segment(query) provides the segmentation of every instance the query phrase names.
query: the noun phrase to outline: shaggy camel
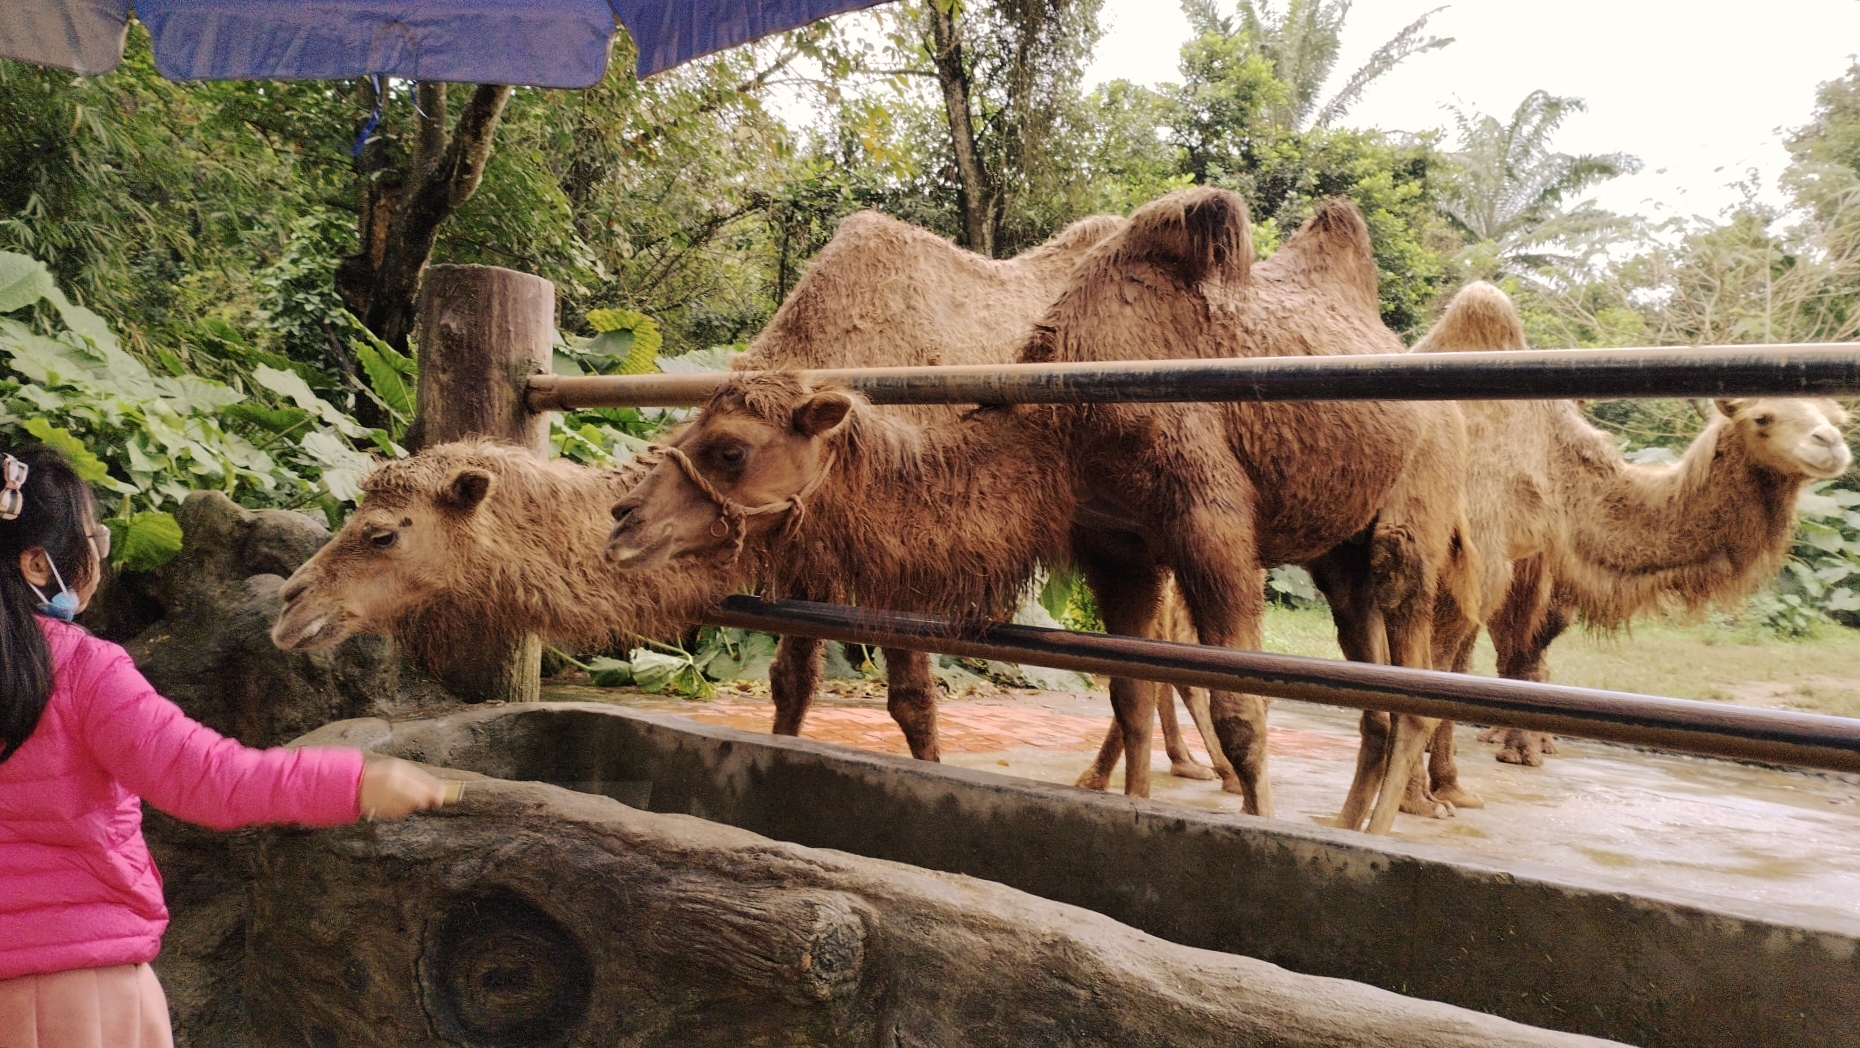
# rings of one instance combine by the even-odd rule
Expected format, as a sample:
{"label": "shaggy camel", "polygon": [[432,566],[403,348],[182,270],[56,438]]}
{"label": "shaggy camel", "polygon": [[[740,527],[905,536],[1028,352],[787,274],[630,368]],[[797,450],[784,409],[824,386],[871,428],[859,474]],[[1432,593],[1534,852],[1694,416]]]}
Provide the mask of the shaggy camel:
{"label": "shaggy camel", "polygon": [[[1120,216],[1095,216],[1075,222],[1046,243],[1007,261],[990,260],[955,246],[942,237],[873,211],[848,216],[768,325],[733,366],[738,370],[1010,363],[1085,251],[1126,225]],[[916,758],[937,761],[936,685],[926,653],[885,648],[888,708]],[[798,735],[822,673],[822,642],[811,638],[783,637],[770,672],[776,734]],[[843,602],[849,595],[843,579],[802,570],[793,561],[765,559],[762,581],[770,592],[801,599]],[[1164,735],[1174,775],[1209,779],[1215,774],[1190,759],[1171,709],[1163,716]],[[951,425],[963,410],[952,405],[888,406],[879,410],[924,425]],[[900,610],[941,611],[893,604]]]}
{"label": "shaggy camel", "polygon": [[[935,607],[972,619],[1001,615],[1042,563],[1076,562],[1094,587],[1109,630],[1149,637],[1167,576],[1174,572],[1203,643],[1257,648],[1264,602],[1258,570],[1275,563],[1310,563],[1339,590],[1336,603],[1360,653],[1388,652],[1399,665],[1428,666],[1436,590],[1443,577],[1459,588],[1474,585],[1458,483],[1463,471],[1463,426],[1451,405],[1385,403],[1104,405],[981,409],[946,425],[923,425],[873,410],[862,398],[777,373],[729,379],[642,484],[617,505],[608,554],[623,565],[655,571],[670,563],[785,560],[797,576],[835,579],[873,606]],[[1329,202],[1270,259],[1254,267],[1244,203],[1230,192],[1202,189],[1179,192],[1139,210],[1125,229],[1090,251],[1020,354],[1025,362],[1396,352],[1401,346],[1380,322],[1366,226],[1352,204]],[[1212,723],[1251,813],[1270,814],[1263,699],[1214,691]],[[1380,791],[1370,829],[1385,832],[1431,725],[1397,717],[1383,759],[1361,761],[1351,798]],[[1155,711],[1151,685],[1114,680],[1112,698],[1126,753],[1148,754]],[[1147,760],[1127,763],[1126,793],[1148,794]]]}
{"label": "shaggy camel", "polygon": [[[1846,414],[1830,399],[1719,399],[1719,413],[1675,464],[1626,463],[1613,438],[1588,423],[1574,401],[1463,401],[1470,448],[1465,491],[1472,537],[1481,554],[1483,606],[1466,610],[1444,599],[1436,617],[1436,665],[1465,673],[1481,621],[1493,638],[1501,677],[1547,681],[1546,651],[1574,613],[1602,628],[1621,627],[1636,615],[1664,608],[1696,609],[1740,600],[1776,573],[1793,540],[1796,497],[1806,482],[1839,476],[1852,458],[1840,429]],[[1508,297],[1491,284],[1475,283],[1463,289],[1414,352],[1527,348],[1520,318]],[[1507,728],[1499,761],[1540,765],[1548,735]],[[1434,741],[1434,787],[1452,786],[1451,733]]]}
{"label": "shaggy camel", "polygon": [[651,465],[645,458],[612,470],[589,469],[564,460],[540,461],[526,449],[489,439],[436,445],[409,459],[385,462],[362,482],[364,501],[341,530],[287,580],[280,593],[286,605],[271,634],[276,645],[289,651],[329,647],[360,633],[389,634],[427,664],[464,636],[485,651],[504,651],[517,638],[532,632],[563,642],[595,645],[677,635],[713,601],[723,580],[696,570],[635,573],[617,586],[614,569],[587,545],[606,529],[607,510]]}

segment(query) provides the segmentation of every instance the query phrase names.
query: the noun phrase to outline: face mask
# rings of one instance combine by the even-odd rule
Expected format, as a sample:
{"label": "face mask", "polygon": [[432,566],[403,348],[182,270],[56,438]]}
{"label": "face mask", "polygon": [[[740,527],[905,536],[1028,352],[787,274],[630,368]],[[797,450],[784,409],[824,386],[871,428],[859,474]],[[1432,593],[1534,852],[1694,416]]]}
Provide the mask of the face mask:
{"label": "face mask", "polygon": [[61,590],[55,597],[47,599],[45,593],[37,586],[27,582],[41,601],[36,608],[38,613],[67,623],[72,621],[79,610],[79,601],[77,595],[70,591],[64,582],[54,562],[48,555],[47,561]]}

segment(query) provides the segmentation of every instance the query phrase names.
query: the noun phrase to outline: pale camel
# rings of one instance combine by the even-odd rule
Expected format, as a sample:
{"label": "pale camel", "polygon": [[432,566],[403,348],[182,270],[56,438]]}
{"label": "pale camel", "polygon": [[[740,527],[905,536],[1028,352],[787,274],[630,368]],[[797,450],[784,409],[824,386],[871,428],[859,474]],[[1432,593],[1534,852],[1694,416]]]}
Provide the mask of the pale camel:
{"label": "pale camel", "polygon": [[[1589,424],[1574,401],[1463,401],[1470,449],[1465,489],[1471,534],[1481,553],[1483,606],[1466,610],[1444,599],[1437,615],[1435,660],[1439,667],[1466,672],[1479,625],[1484,622],[1497,650],[1500,676],[1547,681],[1546,649],[1576,613],[1599,628],[1618,628],[1637,615],[1663,609],[1696,611],[1713,604],[1735,604],[1774,575],[1787,555],[1796,526],[1796,497],[1807,482],[1840,476],[1852,460],[1840,428],[1846,413],[1830,399],[1755,398],[1717,400],[1718,414],[1675,464],[1627,463],[1613,438]],[[1488,283],[1463,288],[1414,352],[1527,349],[1522,322],[1508,296]],[[1548,735],[1507,728],[1500,761],[1540,765]],[[1450,732],[1434,744],[1435,788],[1453,783]]]}
{"label": "pale camel", "polygon": [[541,461],[526,449],[496,441],[478,440],[436,445],[409,459],[385,462],[362,482],[365,499],[343,528],[288,579],[280,592],[286,607],[271,632],[277,646],[291,650],[326,648],[362,632],[392,635],[422,662],[456,655],[461,643],[497,653],[528,632],[573,645],[603,646],[648,637],[676,636],[715,599],[720,581],[697,571],[633,573],[623,580],[588,542],[606,529],[608,507],[651,466],[646,459],[612,470],[590,469],[565,460]]}
{"label": "pale camel", "polygon": [[[1463,426],[1451,405],[1384,403],[1098,405],[977,410],[948,425],[922,425],[874,411],[862,398],[777,373],[728,380],[644,482],[619,504],[608,553],[623,565],[652,570],[674,563],[742,562],[747,573],[777,558],[798,576],[837,580],[872,606],[936,607],[970,619],[999,616],[1042,564],[1073,560],[1085,571],[1112,632],[1150,637],[1165,580],[1173,571],[1204,643],[1257,648],[1263,602],[1258,570],[1274,563],[1308,563],[1350,579],[1334,602],[1364,654],[1387,651],[1399,665],[1428,666],[1437,587],[1475,585],[1458,484],[1463,474]],[[1255,267],[1243,201],[1229,192],[1181,191],[1138,211],[1127,228],[1089,252],[1020,355],[1025,362],[1395,352],[1401,346],[1380,322],[1366,225],[1352,204],[1330,201],[1269,260]],[[1270,814],[1263,699],[1214,691],[1212,721],[1250,812]],[[1431,725],[1397,717],[1385,760],[1362,760],[1352,794],[1379,795],[1369,828],[1386,832]],[[1151,685],[1114,680],[1111,695],[1127,753],[1148,754],[1155,711]],[[1127,763],[1126,793],[1148,794],[1148,761]]]}

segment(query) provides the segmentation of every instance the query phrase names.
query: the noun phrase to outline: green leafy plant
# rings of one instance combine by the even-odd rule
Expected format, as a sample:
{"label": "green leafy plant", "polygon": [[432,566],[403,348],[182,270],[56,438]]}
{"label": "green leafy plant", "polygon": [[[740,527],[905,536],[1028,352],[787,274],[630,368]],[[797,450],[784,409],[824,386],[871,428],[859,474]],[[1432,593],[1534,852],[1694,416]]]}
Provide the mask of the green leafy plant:
{"label": "green leafy plant", "polygon": [[249,507],[321,507],[334,524],[359,494],[358,479],[373,463],[353,442],[390,455],[398,450],[384,432],[367,429],[317,395],[298,371],[261,364],[250,372],[248,388],[187,373],[158,375],[121,346],[108,324],[92,311],[67,300],[43,263],[22,254],[0,252],[0,436],[10,442],[37,440],[59,448],[103,498],[115,564],[140,571],[161,565],[180,550],[180,531],[171,513],[194,488],[216,487]]}

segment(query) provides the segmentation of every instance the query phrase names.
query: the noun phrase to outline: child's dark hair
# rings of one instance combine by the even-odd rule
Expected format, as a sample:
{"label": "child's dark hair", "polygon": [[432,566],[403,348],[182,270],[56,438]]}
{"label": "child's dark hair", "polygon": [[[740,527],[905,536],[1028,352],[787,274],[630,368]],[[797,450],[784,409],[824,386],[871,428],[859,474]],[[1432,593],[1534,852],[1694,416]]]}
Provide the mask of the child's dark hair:
{"label": "child's dark hair", "polygon": [[[89,582],[92,562],[86,526],[94,516],[93,493],[60,452],[43,444],[28,444],[15,449],[0,449],[26,465],[30,471],[21,489],[24,501],[17,519],[0,521],[0,762],[10,757],[35,730],[54,687],[50,648],[34,614],[39,599],[20,570],[21,555],[34,548],[43,548],[73,592]],[[56,594],[56,582],[46,595]]]}

